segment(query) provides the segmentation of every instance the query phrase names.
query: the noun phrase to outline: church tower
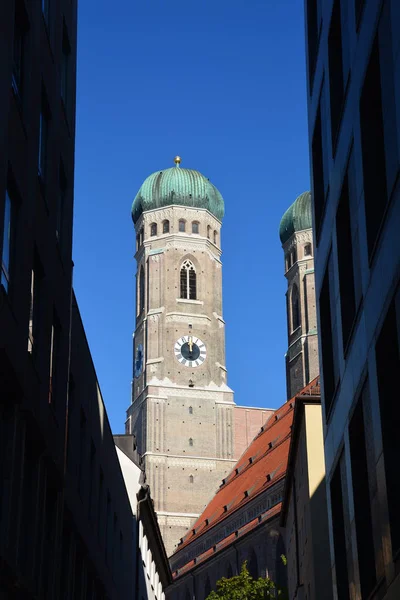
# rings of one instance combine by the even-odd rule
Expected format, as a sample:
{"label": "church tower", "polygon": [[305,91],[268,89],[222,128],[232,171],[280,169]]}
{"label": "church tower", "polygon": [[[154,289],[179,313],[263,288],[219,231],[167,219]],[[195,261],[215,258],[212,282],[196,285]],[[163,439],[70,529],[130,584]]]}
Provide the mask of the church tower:
{"label": "church tower", "polygon": [[171,554],[181,538],[186,534],[235,462],[234,409],[233,391],[228,387],[225,363],[225,325],[222,314],[221,228],[225,205],[221,194],[209,180],[197,171],[180,167],[181,158],[175,157],[175,167],[153,173],[143,183],[133,203],[132,216],[136,232],[136,325],[134,337],[134,353],[132,401],[127,411],[126,432],[136,434],[139,451],[142,455],[167,553]]}
{"label": "church tower", "polygon": [[288,347],[286,355],[287,398],[291,398],[319,374],[318,342],[315,291],[311,196],[310,192],[304,192],[295,201],[284,214],[281,221],[279,232],[285,258],[284,265],[288,288],[286,296],[287,302]]}

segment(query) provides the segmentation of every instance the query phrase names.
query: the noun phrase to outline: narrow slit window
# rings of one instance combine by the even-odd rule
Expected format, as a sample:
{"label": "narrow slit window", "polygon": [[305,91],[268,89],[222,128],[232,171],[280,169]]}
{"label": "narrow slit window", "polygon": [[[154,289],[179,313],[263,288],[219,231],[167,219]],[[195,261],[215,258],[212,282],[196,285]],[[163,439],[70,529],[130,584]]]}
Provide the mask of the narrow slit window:
{"label": "narrow slit window", "polygon": [[189,446],[193,446],[193,438],[189,438]]}
{"label": "narrow slit window", "polygon": [[189,478],[189,483],[193,484],[194,483],[194,479],[193,475],[190,475]]}
{"label": "narrow slit window", "polygon": [[300,313],[299,298],[299,294],[298,289],[295,283],[292,288],[291,300],[292,318],[292,331],[295,331],[300,325]]}
{"label": "narrow slit window", "polygon": [[213,235],[214,239],[214,244],[217,244],[218,240],[218,235],[216,230],[215,230]]}
{"label": "narrow slit window", "polygon": [[211,227],[209,224],[207,227],[207,238],[210,239],[211,239]]}

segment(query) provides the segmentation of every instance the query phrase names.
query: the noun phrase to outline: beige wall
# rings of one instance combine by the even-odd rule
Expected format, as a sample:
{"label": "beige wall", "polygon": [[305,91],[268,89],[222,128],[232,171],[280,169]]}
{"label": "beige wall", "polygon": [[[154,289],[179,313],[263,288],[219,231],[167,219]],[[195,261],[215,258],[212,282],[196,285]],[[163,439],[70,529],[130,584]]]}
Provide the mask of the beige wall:
{"label": "beige wall", "polygon": [[274,409],[268,409],[240,406],[235,406],[234,411],[235,434],[234,437],[234,456],[238,459],[248,447],[254,438],[259,432],[261,428],[265,425],[273,413]]}
{"label": "beige wall", "polygon": [[323,438],[321,404],[304,404],[302,416],[295,425],[297,440],[294,462],[291,467],[290,492],[287,510],[285,533],[289,595],[290,600],[300,599],[315,600],[330,600],[332,596],[328,532]]}

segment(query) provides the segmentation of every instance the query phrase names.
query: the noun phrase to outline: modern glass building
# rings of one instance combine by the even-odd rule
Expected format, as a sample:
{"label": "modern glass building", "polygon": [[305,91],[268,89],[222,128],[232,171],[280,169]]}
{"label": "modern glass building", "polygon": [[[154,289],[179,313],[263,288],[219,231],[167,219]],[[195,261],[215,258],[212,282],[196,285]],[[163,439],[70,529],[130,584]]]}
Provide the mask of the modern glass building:
{"label": "modern glass building", "polygon": [[306,0],[306,27],[309,131],[312,184],[316,287],[321,373],[332,570],[337,598],[400,598],[400,481],[398,472],[400,455],[400,414],[397,383],[400,370],[400,234],[400,1],[392,0]]}

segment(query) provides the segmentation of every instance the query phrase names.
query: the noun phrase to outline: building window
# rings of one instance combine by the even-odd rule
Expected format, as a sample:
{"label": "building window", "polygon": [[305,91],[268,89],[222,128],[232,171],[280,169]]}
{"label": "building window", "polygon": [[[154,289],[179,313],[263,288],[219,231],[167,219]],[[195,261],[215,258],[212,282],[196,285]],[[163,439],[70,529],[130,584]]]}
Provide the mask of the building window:
{"label": "building window", "polygon": [[193,414],[193,408],[191,405],[189,408],[189,414]]}
{"label": "building window", "polygon": [[304,256],[311,256],[312,254],[312,245],[310,244],[306,244],[304,247]]}
{"label": "building window", "polygon": [[211,227],[209,224],[207,227],[207,238],[210,239],[211,239]]}
{"label": "building window", "polygon": [[47,26],[48,26],[49,18],[49,4],[50,0],[41,0],[41,3],[42,13]]}
{"label": "building window", "polygon": [[191,446],[192,448],[193,444],[193,439],[191,438],[189,438],[189,446]]}
{"label": "building window", "polygon": [[59,321],[54,313],[53,320],[51,329],[50,342],[49,373],[49,391],[48,402],[54,406],[56,402],[57,376],[57,372],[59,352],[60,340],[60,335],[61,331]]}
{"label": "building window", "polygon": [[38,325],[39,320],[40,298],[40,293],[41,281],[43,274],[38,258],[35,256],[33,268],[31,272],[31,291],[29,315],[28,336],[28,352],[32,354],[34,351],[37,335],[39,330]]}
{"label": "building window", "polygon": [[306,16],[307,20],[307,29],[308,63],[309,86],[312,90],[312,86],[315,70],[317,56],[319,32],[318,31],[318,23],[317,0],[307,0]]}
{"label": "building window", "polygon": [[374,549],[372,515],[369,483],[371,478],[368,467],[366,435],[367,426],[365,414],[369,407],[368,389],[366,384],[358,401],[349,425],[350,456],[351,460],[352,483],[355,518],[358,561],[362,598],[368,598],[376,584],[375,553]]}
{"label": "building window", "polygon": [[332,254],[330,254],[327,266],[323,280],[319,300],[319,307],[321,331],[321,344],[322,364],[325,412],[327,418],[332,403],[336,387],[339,379],[338,356],[336,333],[336,320],[331,303],[331,289],[334,289],[333,282],[333,267]]}
{"label": "building window", "polygon": [[145,304],[145,278],[143,265],[142,264],[140,268],[139,281],[139,314],[144,310]]}
{"label": "building window", "polygon": [[288,271],[290,269],[291,265],[291,256],[289,252],[285,255],[285,263],[286,271]]}
{"label": "building window", "polygon": [[217,245],[218,239],[218,234],[216,230],[214,230],[213,239],[215,245]]}
{"label": "building window", "polygon": [[144,242],[144,228],[142,227],[139,233],[139,234],[140,245],[141,247]]}
{"label": "building window", "polygon": [[183,220],[179,220],[179,232],[185,232],[186,226],[186,222]]}
{"label": "building window", "polygon": [[291,302],[292,324],[292,332],[296,330],[300,325],[300,304],[299,293],[297,285],[293,283],[291,294]]}
{"label": "building window", "polygon": [[[388,177],[386,155],[390,151],[390,163],[397,166],[397,158],[396,127],[389,125],[384,133],[384,115],[391,120],[395,121],[391,107],[383,104],[382,94],[386,93],[386,97],[394,92],[390,89],[383,89],[382,84],[382,70],[386,69],[380,53],[380,40],[376,37],[372,49],[363,85],[360,102],[360,117],[364,191],[368,252],[370,259],[374,249],[389,200]],[[382,45],[390,44],[390,33],[382,41]]]}
{"label": "building window", "polygon": [[67,181],[63,165],[60,160],[59,173],[59,192],[57,205],[56,226],[56,238],[61,246],[62,239],[63,219],[64,213],[65,199],[67,187]]}
{"label": "building window", "polygon": [[350,207],[348,174],[346,174],[342,187],[336,218],[337,251],[338,257],[338,268],[342,325],[342,334],[343,348],[345,349],[348,343],[356,314],[355,287],[353,264],[353,254]]}
{"label": "building window", "polygon": [[316,239],[318,239],[321,227],[325,202],[324,179],[324,169],[323,156],[322,135],[321,106],[319,106],[316,118],[312,140],[312,179],[313,183],[312,196]]}
{"label": "building window", "polygon": [[61,67],[61,97],[63,101],[65,108],[68,109],[69,83],[70,58],[71,50],[66,26],[64,21],[63,32],[62,46]]}
{"label": "building window", "polygon": [[12,87],[14,91],[19,98],[21,98],[23,85],[24,75],[25,40],[27,28],[27,19],[23,7],[17,2],[15,6],[14,31],[13,54]]}
{"label": "building window", "polygon": [[199,223],[197,222],[192,222],[192,233],[197,234],[199,233]]}
{"label": "building window", "polygon": [[157,225],[156,223],[152,223],[150,227],[150,234],[152,237],[157,235]]}
{"label": "building window", "polygon": [[297,249],[295,248],[294,247],[291,253],[291,265],[294,265],[297,261]]}
{"label": "building window", "polygon": [[193,263],[189,260],[185,260],[181,268],[180,273],[180,298],[187,299],[196,300],[196,272]]}
{"label": "building window", "polygon": [[170,229],[170,225],[169,220],[164,220],[163,223],[163,234],[169,233]]}
{"label": "building window", "polygon": [[330,100],[331,122],[331,128],[332,148],[335,149],[337,140],[344,97],[343,65],[341,15],[340,0],[335,0],[333,7],[330,26],[328,41],[329,73]]}
{"label": "building window", "polygon": [[400,454],[400,439],[399,435],[400,425],[398,402],[394,393],[398,386],[398,375],[400,371],[400,291],[397,291],[397,297],[391,302],[375,347],[379,399],[385,472],[386,478],[386,489],[389,517],[390,532],[392,545],[392,556],[397,555],[400,550],[400,486],[398,482],[398,458]]}
{"label": "building window", "polygon": [[194,477],[195,476],[191,475],[189,477],[189,483],[193,484],[194,482]]}
{"label": "building window", "polygon": [[10,267],[12,259],[13,242],[14,232],[14,208],[9,191],[6,190],[4,209],[3,236],[2,253],[2,260],[1,283],[8,293],[10,280]]}
{"label": "building window", "polygon": [[342,473],[343,459],[343,455],[336,468],[332,478],[330,486],[332,521],[334,525],[333,530],[334,553],[336,568],[336,574],[337,596],[342,600],[350,600],[349,591],[349,584],[347,564],[346,539],[345,526],[345,519],[342,488],[342,480],[345,480],[344,473]]}
{"label": "building window", "polygon": [[39,121],[39,142],[38,165],[38,175],[44,183],[46,172],[47,159],[48,141],[49,118],[49,114],[47,104],[43,97]]}

